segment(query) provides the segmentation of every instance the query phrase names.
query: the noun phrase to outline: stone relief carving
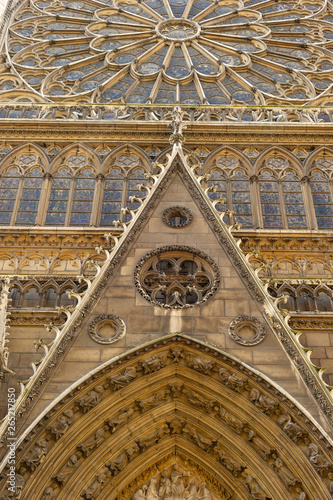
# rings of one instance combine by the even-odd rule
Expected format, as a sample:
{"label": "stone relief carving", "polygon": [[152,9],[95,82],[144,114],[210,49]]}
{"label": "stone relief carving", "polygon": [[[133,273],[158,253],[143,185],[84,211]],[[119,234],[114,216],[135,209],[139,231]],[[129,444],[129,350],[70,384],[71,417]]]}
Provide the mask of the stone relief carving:
{"label": "stone relief carving", "polygon": [[143,485],[132,495],[132,500],[180,500],[184,499],[189,500],[212,500],[213,498],[212,494],[205,481],[203,481],[192,475],[189,471],[181,469],[178,464],[174,464],[170,472],[166,470],[162,471],[161,475],[159,479],[153,478],[150,479],[149,483]]}
{"label": "stone relief carving", "polygon": [[148,448],[154,444],[158,443],[163,437],[164,436],[170,434],[170,430],[167,424],[165,424],[160,428],[158,429],[154,432],[137,440],[137,444],[142,451],[146,451],[147,449]]}
{"label": "stone relief carving", "polygon": [[237,418],[229,412],[220,404],[219,407],[219,415],[225,423],[234,429],[237,434],[241,435],[243,432],[246,425],[248,425],[247,422],[241,420]]}
{"label": "stone relief carving", "polygon": [[186,423],[186,424],[182,430],[183,434],[187,435],[192,440],[203,450],[209,453],[211,450],[214,444],[216,444],[216,441],[212,440],[211,439],[204,436],[199,432],[196,430],[194,426],[188,423]]}
{"label": "stone relief carving", "polygon": [[285,465],[283,461],[279,458],[276,458],[274,464],[273,463],[273,468],[281,477],[284,483],[291,489],[296,486],[301,486],[301,482],[299,478],[295,477]]}
{"label": "stone relief carving", "polygon": [[215,454],[216,453],[217,453],[219,461],[236,477],[240,477],[242,473],[246,468],[246,466],[241,464],[233,459],[224,451],[220,442],[218,442],[217,446],[214,447]]}
{"label": "stone relief carving", "polygon": [[201,357],[195,357],[190,354],[187,354],[185,359],[187,365],[195,370],[207,375],[207,374],[211,374],[211,373],[214,368],[215,363],[208,359]]}
{"label": "stone relief carving", "polygon": [[55,499],[54,492],[53,488],[51,487],[47,487],[44,492],[41,500],[53,500]]}
{"label": "stone relief carving", "polygon": [[327,476],[328,472],[333,473],[333,463],[328,460],[319,450],[317,443],[311,443],[308,447],[307,451],[307,455],[311,463],[317,471],[321,476]]}
{"label": "stone relief carving", "polygon": [[250,399],[255,406],[256,406],[262,411],[266,414],[270,415],[279,413],[279,408],[278,410],[279,403],[274,400],[268,396],[267,395],[263,395],[259,390],[253,388],[250,393]]}
{"label": "stone relief carving", "polygon": [[261,488],[258,483],[251,475],[247,475],[246,480],[246,484],[249,491],[251,495],[254,500],[272,500],[271,497],[267,496],[266,494]]}
{"label": "stone relief carving", "polygon": [[[92,339],[99,344],[103,344],[108,345],[113,343],[119,340],[125,335],[126,331],[126,327],[125,323],[122,318],[116,315],[110,314],[103,314],[96,317],[92,322],[89,327],[89,334]],[[109,327],[113,332],[110,337],[106,337],[101,334],[102,327]]]}
{"label": "stone relief carving", "polygon": [[91,409],[98,405],[102,398],[104,390],[102,386],[96,386],[93,390],[88,392],[84,397],[80,398],[77,402],[77,404],[81,410],[85,413],[87,412]]}
{"label": "stone relief carving", "polygon": [[215,400],[209,400],[205,398],[196,392],[192,390],[188,390],[184,388],[183,392],[187,397],[190,403],[194,406],[196,406],[200,408],[204,408],[209,414],[213,408],[215,404]]}
{"label": "stone relief carving", "polygon": [[58,483],[62,485],[66,480],[68,476],[72,473],[74,469],[78,467],[80,459],[82,455],[79,451],[78,453],[73,454],[67,462],[60,470],[54,478],[56,479]]}
{"label": "stone relief carving", "polygon": [[110,427],[111,433],[115,432],[118,426],[120,426],[128,422],[128,421],[135,411],[133,408],[127,408],[129,409],[125,409],[118,414],[118,416],[113,419],[108,421],[107,424]]}
{"label": "stone relief carving", "polygon": [[276,458],[276,449],[267,444],[262,438],[258,436],[256,432],[254,430],[246,429],[246,430],[248,434],[248,441],[254,444],[260,451],[263,455],[264,456],[264,460],[267,461],[270,457],[275,458]]}
{"label": "stone relief carving", "polygon": [[291,416],[288,414],[283,414],[277,419],[277,423],[281,426],[283,430],[294,442],[298,443],[304,440],[305,444],[309,442],[308,437],[308,433],[297,424],[293,422]]}
{"label": "stone relief carving", "polygon": [[74,412],[72,410],[68,409],[68,410],[64,411],[62,416],[58,418],[56,422],[51,426],[48,429],[56,440],[60,438],[66,433],[73,421]]}
{"label": "stone relief carving", "polygon": [[137,371],[135,367],[127,367],[123,372],[119,372],[116,374],[108,378],[110,385],[115,389],[113,390],[118,390],[126,386],[129,382],[137,377]]}
{"label": "stone relief carving", "polygon": [[161,389],[155,393],[150,397],[142,400],[137,400],[136,403],[138,409],[143,412],[148,410],[164,402],[168,399],[168,395],[170,391]]}
{"label": "stone relief carving", "polygon": [[109,470],[112,475],[113,476],[117,475],[120,471],[124,469],[128,463],[133,457],[134,455],[140,451],[140,447],[136,442],[132,447],[128,448],[116,458],[108,463],[109,464],[106,464]]}
{"label": "stone relief carving", "polygon": [[[261,322],[257,318],[253,317],[245,316],[240,316],[231,322],[229,326],[229,334],[232,339],[236,342],[241,345],[249,346],[253,346],[258,344],[264,340],[265,336],[265,329]],[[246,327],[253,331],[253,336],[248,339],[242,337],[241,332]]]}
{"label": "stone relief carving", "polygon": [[141,361],[141,366],[145,375],[146,374],[152,373],[158,371],[165,366],[166,366],[167,362],[167,355],[166,353],[158,356],[153,356],[150,358]]}
{"label": "stone relief carving", "polygon": [[223,368],[220,368],[218,372],[221,380],[225,385],[229,387],[236,392],[237,392],[241,393],[246,387],[246,381],[244,378],[240,377],[234,373],[231,373],[227,370]]}

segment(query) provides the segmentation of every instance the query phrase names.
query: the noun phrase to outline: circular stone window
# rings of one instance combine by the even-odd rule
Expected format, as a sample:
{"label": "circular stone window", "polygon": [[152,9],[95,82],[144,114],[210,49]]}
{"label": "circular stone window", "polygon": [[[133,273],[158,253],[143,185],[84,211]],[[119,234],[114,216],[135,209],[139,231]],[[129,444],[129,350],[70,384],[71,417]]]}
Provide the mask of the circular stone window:
{"label": "circular stone window", "polygon": [[188,247],[176,246],[164,247],[147,254],[137,265],[135,270],[134,277],[135,284],[140,294],[147,300],[162,307],[179,309],[180,308],[191,307],[205,302],[214,295],[219,285],[220,279],[218,267],[212,259],[204,253]]}
{"label": "circular stone window", "polygon": [[192,221],[193,216],[190,210],[184,207],[180,206],[175,206],[165,209],[162,216],[163,222],[170,227],[175,228],[180,228],[189,225]]}
{"label": "circular stone window", "polygon": [[97,317],[94,320],[90,325],[89,330],[89,334],[92,339],[98,343],[103,344],[111,344],[115,342],[124,336],[126,330],[124,321],[119,317],[115,315],[109,314],[105,314]]}
{"label": "circular stone window", "polygon": [[242,345],[251,346],[255,345],[261,342],[265,337],[265,328],[257,318],[244,316],[242,317],[238,317],[232,321],[229,327],[229,334],[233,340]]}

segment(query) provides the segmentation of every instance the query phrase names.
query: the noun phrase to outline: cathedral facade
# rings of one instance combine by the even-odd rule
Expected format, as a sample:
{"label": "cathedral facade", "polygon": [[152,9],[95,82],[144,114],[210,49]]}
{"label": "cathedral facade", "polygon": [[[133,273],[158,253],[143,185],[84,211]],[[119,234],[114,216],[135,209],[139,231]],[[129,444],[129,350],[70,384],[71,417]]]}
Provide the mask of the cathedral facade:
{"label": "cathedral facade", "polygon": [[333,498],[333,189],[332,90],[333,60],[333,7],[329,1],[223,0],[18,0],[9,2],[4,11],[0,36],[0,350],[1,356],[0,499],[51,500],[328,500]]}

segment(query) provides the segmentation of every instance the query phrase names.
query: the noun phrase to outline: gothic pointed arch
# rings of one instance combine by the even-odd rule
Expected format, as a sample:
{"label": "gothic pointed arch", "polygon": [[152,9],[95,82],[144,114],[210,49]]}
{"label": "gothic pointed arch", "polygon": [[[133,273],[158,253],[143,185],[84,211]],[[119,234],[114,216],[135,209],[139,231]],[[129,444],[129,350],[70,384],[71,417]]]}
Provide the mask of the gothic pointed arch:
{"label": "gothic pointed arch", "polygon": [[[206,498],[232,500],[249,500],[253,498],[281,500],[304,498],[329,500],[329,475],[333,470],[330,439],[302,407],[265,376],[220,350],[180,334],[173,334],[138,347],[103,365],[71,387],[36,420],[20,439],[17,458],[20,487],[25,498],[80,499],[107,500],[140,498],[140,491],[156,490],[158,498],[166,498],[161,492],[167,487],[178,489],[178,498],[185,498],[185,491],[206,491]],[[3,480],[1,492],[5,494]]]}

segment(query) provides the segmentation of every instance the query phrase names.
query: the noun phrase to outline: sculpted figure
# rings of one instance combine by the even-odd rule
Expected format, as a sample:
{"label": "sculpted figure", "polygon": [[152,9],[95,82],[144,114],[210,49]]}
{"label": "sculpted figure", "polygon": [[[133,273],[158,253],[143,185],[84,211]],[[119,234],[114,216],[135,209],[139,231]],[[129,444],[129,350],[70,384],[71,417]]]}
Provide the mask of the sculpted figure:
{"label": "sculpted figure", "polygon": [[311,463],[315,468],[320,475],[324,476],[328,471],[331,472],[333,471],[333,465],[323,454],[319,453],[319,449],[317,444],[313,443],[311,443],[308,448],[307,453],[307,455]]}
{"label": "sculpted figure", "polygon": [[142,367],[145,375],[146,374],[152,373],[158,371],[165,366],[166,366],[167,360],[167,354],[165,353],[158,356],[152,356],[152,357],[142,361],[141,364]]}
{"label": "sculpted figure", "polygon": [[202,449],[207,452],[209,452],[214,442],[208,438],[204,437],[203,435],[196,431],[196,430],[192,425],[188,424],[187,423],[183,429],[183,434],[188,434],[198,446]]}
{"label": "sculpted figure", "polygon": [[206,374],[210,374],[214,367],[215,363],[206,358],[198,357],[193,358],[189,353],[186,357],[186,361],[187,365],[196,370],[202,373]]}
{"label": "sculpted figure", "polygon": [[253,404],[259,408],[265,413],[269,415],[273,414],[277,414],[279,413],[278,408],[278,402],[277,402],[266,395],[262,395],[259,390],[253,388],[250,392],[250,399]]}
{"label": "sculpted figure", "polygon": [[134,494],[132,497],[132,500],[146,500],[146,495],[147,487],[146,485],[142,485],[144,486],[138,490]]}
{"label": "sculpted figure", "polygon": [[[15,478],[15,493],[11,492],[10,493],[10,497],[16,496],[15,497],[16,500],[17,500],[21,498],[23,487],[24,489],[25,484],[25,480],[22,474],[18,473],[16,473]],[[21,467],[20,472],[25,473],[26,471],[26,469]]]}
{"label": "sculpted figure", "polygon": [[289,487],[293,487],[299,485],[301,485],[301,481],[298,478],[293,476],[293,475],[285,465],[283,461],[279,458],[276,458],[276,459],[273,465],[274,470],[279,473],[281,477],[285,484]]}
{"label": "sculpted figure", "polygon": [[160,481],[159,491],[158,493],[159,497],[165,500],[169,500],[172,498],[172,494],[171,481],[167,475],[167,471],[163,471],[162,474]]}
{"label": "sculpted figure", "polygon": [[95,434],[76,447],[81,450],[86,457],[88,457],[92,451],[100,445],[104,440],[106,436],[105,435],[105,431],[109,428],[106,426],[103,427],[98,429]]}
{"label": "sculpted figure", "polygon": [[53,500],[55,499],[54,492],[53,488],[51,487],[47,487],[44,492],[41,500]]}
{"label": "sculpted figure", "polygon": [[177,500],[182,499],[185,488],[184,480],[183,476],[189,476],[188,472],[181,472],[178,464],[174,464],[170,475],[171,483],[172,499]]}
{"label": "sculpted figure", "polygon": [[80,398],[77,402],[79,406],[83,412],[84,413],[88,412],[90,409],[94,407],[101,401],[104,390],[102,386],[96,386],[95,389],[87,393],[84,397]]}
{"label": "sculpted figure", "polygon": [[149,483],[146,495],[146,499],[149,500],[159,500],[159,496],[157,490],[157,482],[155,478],[152,478]]}
{"label": "sculpted figure", "polygon": [[45,439],[40,439],[42,440],[37,441],[35,446],[27,454],[22,461],[31,469],[29,470],[34,471],[43,461],[48,451],[47,443]]}
{"label": "sculpted figure", "polygon": [[225,385],[229,387],[236,392],[237,392],[241,393],[244,389],[246,384],[246,380],[243,378],[238,376],[234,373],[230,374],[226,369],[220,367],[219,371],[219,375],[222,381]]}
{"label": "sculpted figure", "polygon": [[134,413],[136,411],[132,408],[128,408],[130,409],[124,409],[124,411],[121,411],[119,415],[115,418],[112,420],[108,421],[108,425],[111,429],[111,433],[115,432],[116,428],[126,423],[129,419]]}
{"label": "sculpted figure", "polygon": [[47,429],[52,433],[53,437],[54,435],[55,440],[57,440],[65,434],[72,423],[74,414],[72,410],[68,410],[64,411],[63,415],[57,419],[55,423]]}
{"label": "sculpted figure", "polygon": [[298,441],[303,440],[308,443],[308,433],[304,430],[297,424],[293,422],[292,421],[291,417],[289,414],[285,414],[283,415],[282,415],[278,418],[277,423],[281,426],[283,430],[294,442],[298,443]]}
{"label": "sculpted figure", "polygon": [[197,500],[197,487],[196,487],[194,479],[190,479],[188,485],[185,490],[185,493],[184,498],[187,500]]}
{"label": "sculpted figure", "polygon": [[264,460],[267,461],[269,457],[276,458],[276,450],[268,445],[265,441],[256,434],[254,430],[246,429],[246,432],[248,432],[248,441],[253,443],[256,447],[257,446],[264,456]]}
{"label": "sculpted figure", "polygon": [[201,482],[199,485],[198,496],[197,495],[198,500],[212,500],[212,497],[209,491],[206,487],[206,483],[205,482]]}
{"label": "sculpted figure", "polygon": [[169,421],[167,422],[171,430],[171,434],[180,434],[182,430],[185,423],[185,421],[181,420],[177,417],[176,417]]}
{"label": "sculpted figure", "polygon": [[168,385],[169,388],[171,392],[173,398],[179,398],[181,394],[184,384],[180,380],[176,379],[173,379]]}
{"label": "sculpted figure", "polygon": [[169,428],[165,423],[162,427],[153,433],[141,438],[137,441],[138,446],[144,451],[149,447],[156,443],[165,435],[169,434],[170,432]]}
{"label": "sculpted figure", "polygon": [[136,403],[139,409],[143,412],[148,410],[156,406],[162,402],[167,400],[167,395],[169,391],[163,390],[159,390],[150,397],[140,401],[136,401]]}
{"label": "sculpted figure", "polygon": [[79,464],[79,460],[82,456],[81,453],[77,453],[72,455],[68,461],[62,468],[55,477],[58,482],[58,483],[63,484],[67,478],[72,472]]}
{"label": "sculpted figure", "polygon": [[214,451],[218,454],[220,462],[236,477],[239,477],[246,468],[246,467],[234,460],[223,450],[220,443],[218,443],[218,444],[215,448],[214,446]]}
{"label": "sculpted figure", "polygon": [[89,488],[87,488],[81,496],[82,497],[87,500],[95,500],[101,492],[105,483],[107,479],[110,474],[106,472],[98,476],[94,482],[93,482]]}
{"label": "sculpted figure", "polygon": [[139,448],[137,444],[134,444],[133,447],[127,449],[115,459],[108,463],[107,466],[109,470],[113,476],[117,474],[120,471],[124,469],[135,453],[139,451]]}
{"label": "sculpted figure", "polygon": [[246,479],[246,484],[251,495],[254,500],[271,500],[264,492],[260,487],[258,483],[252,476],[248,475]]}
{"label": "sculpted figure", "polygon": [[173,361],[178,364],[183,356],[182,353],[183,349],[178,347],[175,347],[170,349],[170,352],[173,357]]}
{"label": "sculpted figure", "polygon": [[117,390],[122,388],[126,386],[129,382],[137,377],[136,367],[127,367],[123,372],[119,372],[113,376],[109,377],[108,380],[110,381],[110,385],[113,386],[114,390]]}
{"label": "sculpted figure", "polygon": [[221,404],[220,406],[219,413],[221,417],[226,423],[228,425],[233,428],[239,436],[243,431],[246,424],[247,426],[247,422],[244,422],[238,419],[233,415],[226,410]]}
{"label": "sculpted figure", "polygon": [[187,394],[188,399],[193,406],[201,407],[205,409],[209,413],[214,406],[215,402],[214,400],[209,400],[205,398],[199,394],[194,391],[185,389],[183,389],[183,393]]}

